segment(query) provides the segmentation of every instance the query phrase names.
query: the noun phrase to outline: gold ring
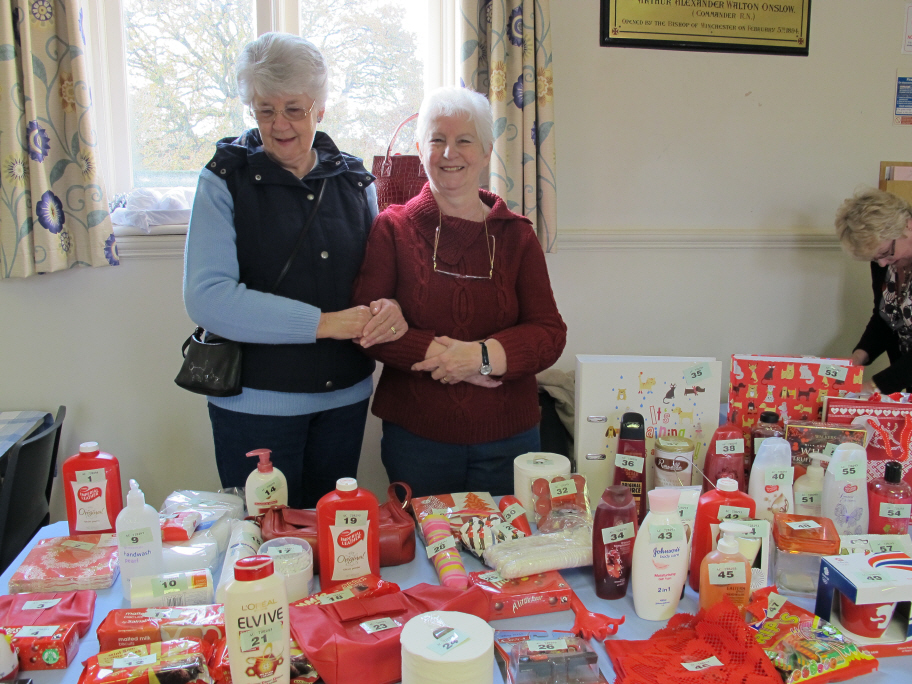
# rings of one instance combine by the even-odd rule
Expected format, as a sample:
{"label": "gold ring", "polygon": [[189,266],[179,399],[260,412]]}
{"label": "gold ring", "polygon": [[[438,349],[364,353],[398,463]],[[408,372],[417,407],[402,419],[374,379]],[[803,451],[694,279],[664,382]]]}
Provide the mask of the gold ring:
{"label": "gold ring", "polygon": [[396,336],[397,332],[394,326],[391,326],[390,330],[394,336],[395,334]]}
{"label": "gold ring", "polygon": [[441,379],[441,381],[443,384],[447,384],[449,379],[448,376],[443,376],[445,377]]}

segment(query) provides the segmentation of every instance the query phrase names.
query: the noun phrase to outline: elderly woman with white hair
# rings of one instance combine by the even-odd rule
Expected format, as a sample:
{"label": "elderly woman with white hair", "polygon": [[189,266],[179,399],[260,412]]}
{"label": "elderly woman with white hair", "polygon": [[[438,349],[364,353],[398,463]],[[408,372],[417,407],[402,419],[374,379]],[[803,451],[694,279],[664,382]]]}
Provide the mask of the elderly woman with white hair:
{"label": "elderly woman with white hair", "polygon": [[257,464],[244,456],[253,449],[270,448],[273,464],[286,475],[291,507],[313,507],[322,495],[334,489],[337,478],[356,476],[375,363],[362,350],[400,337],[408,329],[397,303],[379,298],[351,307],[352,285],[362,261],[370,227],[378,208],[373,180],[358,158],[339,151],[328,135],[315,129],[324,116],[329,71],[321,53],[308,41],[290,34],[267,33],[245,46],[236,66],[239,97],[259,126],[217,142],[215,154],[200,175],[187,238],[184,280],[184,303],[191,319],[208,332],[242,343],[241,393],[232,397],[208,397],[218,471],[222,487],[242,486]]}
{"label": "elderly woman with white hair", "polygon": [[901,197],[875,189],[865,189],[845,201],[837,212],[836,229],[844,250],[857,259],[871,262],[871,268],[874,303],[872,315],[852,355],[855,365],[868,365],[886,351],[891,365],[865,381],[864,389],[891,393],[912,388],[912,205]]}
{"label": "elderly woman with white hair", "polygon": [[390,479],[408,482],[416,496],[478,490],[504,495],[513,491],[513,461],[516,456],[540,449],[538,426],[540,419],[535,374],[555,363],[565,346],[566,330],[552,293],[543,252],[528,219],[509,210],[501,198],[478,187],[482,173],[487,171],[493,143],[493,123],[489,102],[479,94],[464,88],[441,88],[429,94],[420,107],[418,119],[418,151],[429,180],[420,194],[404,205],[392,205],[375,220],[352,302],[363,305],[382,297],[396,298],[409,325],[409,330],[389,344],[371,347],[366,353],[385,363],[371,411],[383,420],[381,456]]}

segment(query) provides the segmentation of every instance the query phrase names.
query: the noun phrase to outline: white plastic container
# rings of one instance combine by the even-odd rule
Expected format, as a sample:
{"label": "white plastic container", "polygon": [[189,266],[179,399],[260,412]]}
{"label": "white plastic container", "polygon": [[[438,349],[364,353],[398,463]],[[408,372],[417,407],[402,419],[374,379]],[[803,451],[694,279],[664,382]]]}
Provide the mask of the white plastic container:
{"label": "white plastic container", "polygon": [[778,437],[769,437],[764,440],[755,458],[749,480],[748,493],[756,503],[755,518],[772,521],[775,513],[794,513],[794,498],[793,493],[794,469],[791,463],[791,447],[785,439]]}
{"label": "white plastic container", "polygon": [[806,473],[795,480],[794,484],[795,514],[818,517],[822,516],[822,494],[825,472],[823,467],[816,462],[808,466]]}
{"label": "white plastic container", "polygon": [[639,529],[634,545],[631,578],[634,607],[639,618],[650,620],[667,620],[674,614],[680,600],[687,575],[689,560],[688,544],[682,520],[677,509],[681,492],[673,489],[659,489],[648,492],[650,510]]}
{"label": "white plastic container", "polygon": [[276,573],[284,578],[288,602],[292,603],[308,596],[313,592],[313,552],[309,543],[301,539],[290,537],[279,537],[265,542],[259,548],[258,555],[266,555],[273,558]]}
{"label": "white plastic container", "polygon": [[126,505],[117,516],[115,526],[118,543],[118,558],[121,582],[124,598],[130,600],[130,581],[133,577],[163,574],[163,546],[158,512],[151,506],[145,503],[145,498],[136,481],[131,479]]}
{"label": "white plastic container", "polygon": [[260,461],[255,469],[246,479],[245,493],[248,516],[256,516],[275,506],[288,504],[288,492],[286,479],[283,473],[272,465],[270,458],[272,450],[266,449],[258,449],[247,453],[247,457],[258,457]]}
{"label": "white plastic container", "polygon": [[831,519],[840,535],[867,534],[869,521],[867,482],[867,456],[864,447],[851,443],[845,443],[837,446],[831,458],[825,474],[822,495],[822,516]]}
{"label": "white plastic container", "polygon": [[288,603],[284,581],[281,576],[275,573],[273,559],[268,556],[254,555],[237,561],[233,568],[234,577],[225,588],[225,624],[232,684],[290,684],[290,632],[288,614]]}

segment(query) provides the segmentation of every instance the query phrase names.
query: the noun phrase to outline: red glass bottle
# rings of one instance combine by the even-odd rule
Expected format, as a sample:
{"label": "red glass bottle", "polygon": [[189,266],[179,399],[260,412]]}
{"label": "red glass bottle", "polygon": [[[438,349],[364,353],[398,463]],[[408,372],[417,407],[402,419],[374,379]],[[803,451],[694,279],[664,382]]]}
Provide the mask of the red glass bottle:
{"label": "red glass bottle", "polygon": [[622,485],[614,485],[606,488],[595,511],[593,527],[593,566],[596,594],[601,598],[610,600],[623,598],[627,593],[630,577],[634,542],[638,528],[636,504],[629,488]]}
{"label": "red glass bottle", "polygon": [[869,534],[908,534],[910,518],[912,511],[912,486],[902,480],[902,466],[898,461],[888,461],[885,466],[884,478],[878,478],[868,483],[869,509]]}
{"label": "red glass bottle", "polygon": [[726,478],[735,480],[738,484],[738,489],[745,493],[747,488],[744,477],[745,444],[744,433],[740,427],[727,423],[719,427],[714,433],[708,448],[703,468],[703,494],[713,489],[715,484],[719,479]]}

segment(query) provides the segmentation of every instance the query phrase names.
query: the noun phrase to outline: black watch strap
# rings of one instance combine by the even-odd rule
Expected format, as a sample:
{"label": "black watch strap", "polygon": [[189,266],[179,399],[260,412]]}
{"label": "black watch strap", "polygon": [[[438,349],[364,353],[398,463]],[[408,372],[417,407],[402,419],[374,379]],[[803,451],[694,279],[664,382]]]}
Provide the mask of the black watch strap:
{"label": "black watch strap", "polygon": [[482,354],[482,364],[478,372],[482,375],[490,375],[492,372],[492,367],[490,364],[488,352],[485,341],[480,342],[481,346]]}

